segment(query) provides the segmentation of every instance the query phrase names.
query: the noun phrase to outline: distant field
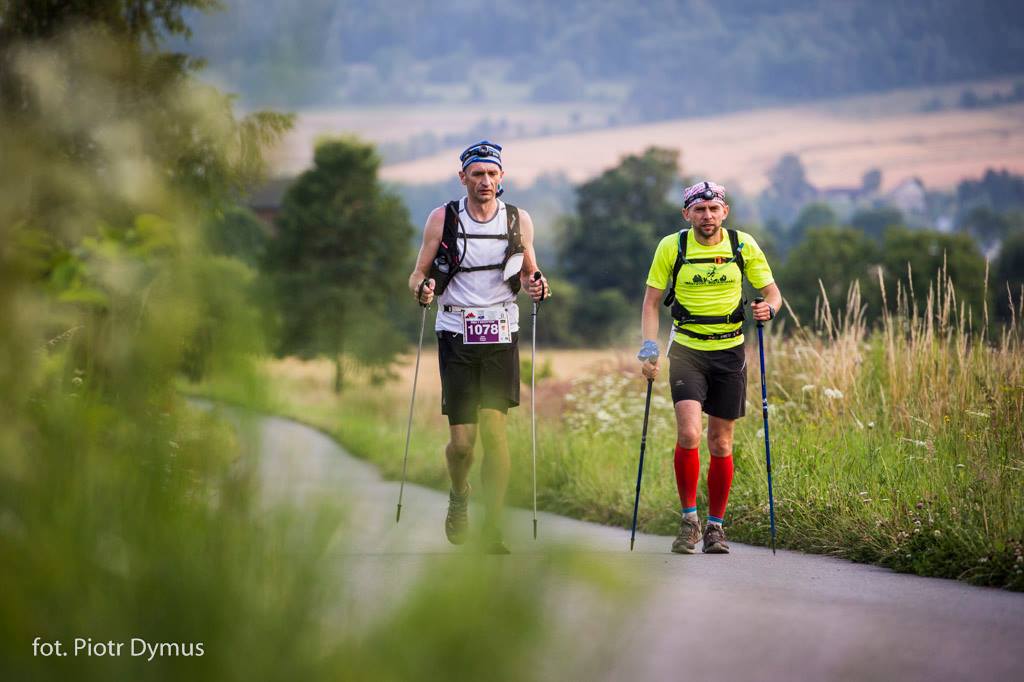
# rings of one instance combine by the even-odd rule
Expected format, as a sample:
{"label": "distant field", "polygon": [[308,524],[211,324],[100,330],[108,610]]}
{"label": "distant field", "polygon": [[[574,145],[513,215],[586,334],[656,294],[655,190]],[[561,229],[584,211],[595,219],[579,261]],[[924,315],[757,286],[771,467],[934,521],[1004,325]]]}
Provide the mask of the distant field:
{"label": "distant field", "polygon": [[[916,175],[930,188],[947,188],[967,176],[978,176],[989,166],[1024,172],[1024,104],[968,111],[955,109],[931,113],[919,113],[922,104],[933,99],[952,104],[966,86],[981,94],[1014,82],[1010,80],[910,90],[804,105],[518,140],[506,146],[506,165],[512,179],[529,183],[545,172],[563,171],[575,181],[584,180],[617,163],[621,156],[655,145],[681,149],[685,173],[710,176],[753,193],[764,188],[766,170],[788,151],[800,154],[812,183],[822,186],[858,185],[863,172],[875,166],[883,171],[885,188]],[[486,117],[507,119],[535,129],[546,124],[564,127],[574,111],[583,112],[582,119],[593,122],[608,114],[603,109],[569,105],[491,110],[485,104],[479,110],[404,108],[301,114],[297,128],[278,153],[278,170],[292,172],[307,165],[316,136],[351,131],[378,142],[401,140],[425,131],[444,134],[466,128]],[[383,175],[386,180],[411,184],[432,183],[447,179],[454,171],[454,149],[429,157],[385,167]]]}
{"label": "distant field", "polygon": [[[810,182],[820,186],[858,186],[864,171],[875,167],[882,170],[886,189],[906,178],[917,176],[930,188],[950,187],[965,176],[980,176],[986,168],[996,167],[1024,173],[1024,104],[994,109],[854,117],[830,112],[818,106],[773,109],[709,118],[692,119],[519,141],[509,145],[505,154],[507,170],[512,178],[529,183],[542,174],[560,170],[576,182],[587,179],[616,164],[621,157],[653,145],[682,149],[682,166],[686,173],[712,177],[750,192],[760,191],[766,183],[766,171],[786,152],[798,153],[806,166]],[[384,168],[383,175],[387,180],[412,184],[441,181],[453,172],[453,152],[446,153]]]}

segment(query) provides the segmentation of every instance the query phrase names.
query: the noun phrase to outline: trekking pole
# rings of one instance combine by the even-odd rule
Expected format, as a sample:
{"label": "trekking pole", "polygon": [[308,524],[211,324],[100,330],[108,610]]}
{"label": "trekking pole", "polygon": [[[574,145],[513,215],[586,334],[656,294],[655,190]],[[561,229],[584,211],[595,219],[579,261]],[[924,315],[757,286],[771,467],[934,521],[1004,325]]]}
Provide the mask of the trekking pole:
{"label": "trekking pole", "polygon": [[[766,462],[769,503],[771,540],[771,546],[774,556],[775,552],[776,532],[774,513],[772,478],[768,416],[768,406],[766,382],[763,334],[763,321],[757,320],[762,396],[762,407],[764,427]],[[759,297],[754,299],[755,303],[763,302],[763,298]]]}
{"label": "trekking pole", "polygon": [[633,551],[637,521],[638,507],[640,496],[643,467],[651,399],[653,382],[653,379],[648,379],[646,396],[646,400],[642,432],[639,461],[635,500],[634,505],[630,546],[630,551]]}
{"label": "trekking pole", "polygon": [[[413,409],[418,379],[418,368],[419,368],[425,322],[429,305],[420,302],[420,306],[423,308],[414,374],[414,379],[409,411],[409,415],[407,427],[407,436],[405,446],[405,450],[400,488],[400,493],[397,506],[396,519],[396,524],[400,521],[402,502],[411,435],[411,431],[413,415]],[[417,300],[420,301],[423,289],[429,280],[425,278],[419,286],[417,292]]]}
{"label": "trekking pole", "polygon": [[[533,538],[537,540],[537,497],[536,474],[536,428],[535,405],[535,374],[536,324],[539,302],[534,301],[532,308],[531,381],[531,420],[532,442],[532,471],[533,493]],[[538,269],[533,276],[533,281],[541,279],[541,273]]]}

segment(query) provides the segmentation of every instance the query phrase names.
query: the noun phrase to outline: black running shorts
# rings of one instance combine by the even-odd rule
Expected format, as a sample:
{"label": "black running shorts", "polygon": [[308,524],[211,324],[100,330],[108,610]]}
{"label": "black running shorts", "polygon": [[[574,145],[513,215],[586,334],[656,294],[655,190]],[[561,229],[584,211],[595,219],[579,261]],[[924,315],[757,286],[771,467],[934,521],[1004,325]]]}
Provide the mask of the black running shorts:
{"label": "black running shorts", "polygon": [[736,419],[745,415],[746,379],[746,358],[743,344],[724,350],[701,351],[685,347],[674,342],[669,351],[671,392],[674,403],[683,400],[695,400],[701,403],[703,411],[709,415],[725,419]]}
{"label": "black running shorts", "polygon": [[477,423],[479,408],[494,409],[503,412],[519,404],[520,384],[520,371],[518,341],[518,333],[512,333],[512,343],[498,344],[464,344],[462,334],[445,331],[438,332],[439,363],[442,386],[442,413],[448,416],[450,425]]}

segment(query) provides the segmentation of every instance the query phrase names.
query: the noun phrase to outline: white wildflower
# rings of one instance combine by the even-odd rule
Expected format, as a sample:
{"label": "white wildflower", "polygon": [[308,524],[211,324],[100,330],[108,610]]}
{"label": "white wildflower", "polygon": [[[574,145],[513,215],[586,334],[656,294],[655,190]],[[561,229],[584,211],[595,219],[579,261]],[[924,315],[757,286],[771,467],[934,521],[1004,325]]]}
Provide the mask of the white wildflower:
{"label": "white wildflower", "polygon": [[967,410],[966,413],[970,415],[985,419],[989,418],[989,414],[987,413],[975,411]]}
{"label": "white wildflower", "polygon": [[826,397],[830,399],[840,399],[844,397],[842,392],[840,390],[831,388],[825,388],[823,392]]}
{"label": "white wildflower", "polygon": [[806,384],[802,386],[801,391],[806,394],[807,393],[814,391],[817,387],[813,384]]}

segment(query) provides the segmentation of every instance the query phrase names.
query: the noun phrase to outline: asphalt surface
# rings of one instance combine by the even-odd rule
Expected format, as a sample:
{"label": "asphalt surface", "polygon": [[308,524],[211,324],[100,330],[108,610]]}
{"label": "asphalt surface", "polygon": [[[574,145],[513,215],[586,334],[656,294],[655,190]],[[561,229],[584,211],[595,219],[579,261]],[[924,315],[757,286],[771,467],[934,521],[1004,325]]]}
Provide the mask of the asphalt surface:
{"label": "asphalt surface", "polygon": [[[629,532],[545,513],[538,514],[541,541],[532,540],[532,513],[527,510],[510,510],[507,521],[512,555],[495,560],[520,563],[539,557],[554,544],[572,544],[586,559],[626,572],[638,597],[628,613],[619,612],[616,650],[599,652],[585,679],[632,680],[722,679],[741,680],[1024,680],[1024,594],[974,587],[954,581],[916,577],[832,558],[763,548],[731,543],[732,554],[680,556],[668,552],[672,537],[638,535],[635,551],[629,553]],[[358,599],[346,609],[347,617],[360,618],[360,599],[380,605],[381,599],[400,599],[401,587],[436,556],[467,551],[447,544],[442,531],[448,496],[413,484],[405,487],[401,524],[394,523],[399,483],[383,481],[373,466],[350,456],[324,434],[288,420],[262,417],[256,423],[267,498],[298,504],[321,495],[344,497],[359,520],[359,536],[338,545],[347,581],[358,584]],[[580,594],[566,589],[565,603],[550,603],[552,612],[569,613]]]}

